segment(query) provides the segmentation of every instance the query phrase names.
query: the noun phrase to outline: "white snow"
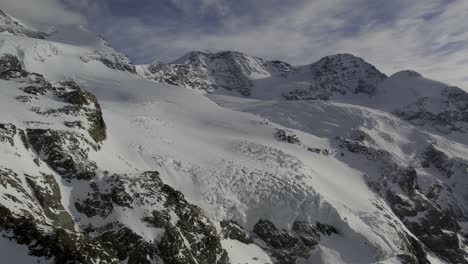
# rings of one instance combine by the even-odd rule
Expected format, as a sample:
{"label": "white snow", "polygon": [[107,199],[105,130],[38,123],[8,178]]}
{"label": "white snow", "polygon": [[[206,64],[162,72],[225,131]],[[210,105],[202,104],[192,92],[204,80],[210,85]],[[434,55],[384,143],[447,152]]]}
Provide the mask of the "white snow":
{"label": "white snow", "polygon": [[228,253],[229,258],[232,264],[269,264],[273,263],[270,257],[258,246],[254,244],[244,244],[236,240],[227,239],[221,242],[223,247]]}

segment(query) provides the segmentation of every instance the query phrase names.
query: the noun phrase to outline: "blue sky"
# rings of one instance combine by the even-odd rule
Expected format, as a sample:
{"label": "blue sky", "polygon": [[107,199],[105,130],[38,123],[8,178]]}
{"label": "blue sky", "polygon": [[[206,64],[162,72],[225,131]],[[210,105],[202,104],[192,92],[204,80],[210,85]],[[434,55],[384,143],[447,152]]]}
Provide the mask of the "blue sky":
{"label": "blue sky", "polygon": [[468,88],[468,1],[463,0],[254,0],[67,0],[0,0],[0,6],[9,12],[32,23],[46,25],[61,23],[81,23],[102,35],[114,47],[126,53],[137,63],[148,63],[154,60],[170,61],[191,50],[219,51],[224,50],[234,50],[269,59],[281,59],[293,64],[305,64],[313,62],[326,55],[347,52],[364,58],[387,74],[406,69],[413,69],[431,78]]}

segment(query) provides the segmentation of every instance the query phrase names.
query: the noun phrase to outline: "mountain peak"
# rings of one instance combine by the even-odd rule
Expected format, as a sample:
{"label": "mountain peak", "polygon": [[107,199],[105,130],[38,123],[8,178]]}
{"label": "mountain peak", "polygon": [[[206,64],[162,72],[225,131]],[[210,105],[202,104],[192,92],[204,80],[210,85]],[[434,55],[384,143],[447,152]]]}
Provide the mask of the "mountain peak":
{"label": "mountain peak", "polygon": [[325,66],[334,67],[359,67],[372,68],[376,71],[379,71],[373,65],[367,62],[363,59],[360,57],[347,53],[341,53],[339,54],[335,54],[326,56],[316,62],[311,64],[312,65],[320,65],[321,67]]}
{"label": "mountain peak", "polygon": [[418,78],[419,77],[423,77],[423,75],[413,70],[404,70],[397,72],[390,76],[392,78],[410,77]]}
{"label": "mountain peak", "polygon": [[21,21],[13,17],[6,13],[2,10],[0,10],[0,33],[4,33],[14,35],[22,36],[26,36],[34,38],[44,39],[47,35],[46,33],[42,32],[39,31],[27,25]]}
{"label": "mountain peak", "polygon": [[321,59],[348,59],[359,60],[363,60],[363,59],[359,57],[349,53],[336,53],[338,54],[334,54],[328,55]]}
{"label": "mountain peak", "polygon": [[199,50],[192,50],[194,51],[187,52],[187,53],[171,62],[169,63],[174,64],[185,64],[198,59],[199,58],[208,55],[209,53]]}
{"label": "mountain peak", "polygon": [[222,51],[214,53],[210,53],[202,51],[192,51],[170,63],[162,63],[158,62],[147,65],[140,65],[138,70],[144,77],[158,81],[211,93],[221,88],[230,91],[235,91],[244,96],[250,96],[252,87],[255,81],[272,77],[273,76],[284,76],[295,69],[290,64],[279,61],[267,61],[261,58],[253,57],[237,51]]}
{"label": "mountain peak", "polygon": [[336,97],[342,97],[351,94],[363,94],[371,97],[375,92],[378,86],[387,76],[381,72],[375,67],[362,59],[351,54],[344,53],[326,56],[318,61],[309,65],[298,67],[303,79],[310,82],[310,86],[308,89],[296,90],[285,95],[285,97],[291,100],[304,99],[323,99],[327,100]]}
{"label": "mountain peak", "polygon": [[169,63],[174,64],[185,64],[202,60],[208,57],[208,58],[212,59],[221,58],[227,59],[232,58],[238,58],[236,59],[245,58],[249,58],[253,57],[244,53],[237,51],[225,50],[227,51],[212,52],[214,53],[198,50],[194,50],[189,52],[175,60]]}

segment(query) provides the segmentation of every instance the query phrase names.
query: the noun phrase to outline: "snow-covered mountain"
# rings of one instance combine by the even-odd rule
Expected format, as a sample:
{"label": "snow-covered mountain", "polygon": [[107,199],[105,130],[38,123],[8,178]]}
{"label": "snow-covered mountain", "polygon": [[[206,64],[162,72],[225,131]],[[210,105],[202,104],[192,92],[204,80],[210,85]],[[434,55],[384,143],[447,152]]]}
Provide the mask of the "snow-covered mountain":
{"label": "snow-covered mountain", "polygon": [[0,32],[6,34],[18,35],[23,36],[28,36],[33,38],[37,38],[44,39],[47,35],[47,34],[31,27],[32,26],[25,25],[24,23],[0,10]]}
{"label": "snow-covered mountain", "polygon": [[225,90],[236,92],[243,96],[261,99],[276,99],[283,98],[291,100],[318,99],[328,99],[336,95],[344,95],[348,93],[372,95],[377,86],[386,76],[380,72],[373,66],[361,59],[349,54],[340,54],[326,57],[319,61],[310,65],[294,67],[283,61],[269,61],[259,58],[249,56],[243,53],[228,51],[212,54],[199,51],[193,51],[170,63],[157,62],[147,65],[141,65],[137,66],[140,76],[159,82],[176,85],[200,91],[206,93],[213,93]]}
{"label": "snow-covered mountain", "polygon": [[231,91],[235,91],[242,95],[249,96],[256,80],[280,76],[284,78],[294,69],[291,65],[280,61],[266,61],[262,59],[245,55],[241,53],[229,51],[212,54],[199,51],[193,51],[170,63],[155,62],[148,65],[138,65],[139,74],[147,78],[161,82],[193,89],[208,93],[210,93],[222,88]]}
{"label": "snow-covered mountain", "polygon": [[209,53],[192,52],[171,63],[157,63],[136,67],[122,54],[109,47],[104,40],[81,26],[59,26],[40,39],[14,31],[0,33],[0,230],[0,257],[5,263],[150,263],[231,264],[378,263],[468,263],[468,203],[468,140],[467,136],[468,96],[463,90],[430,80],[414,72],[404,71],[387,77],[362,59],[346,54],[330,56],[310,65],[295,67],[284,62],[264,60],[236,52]]}

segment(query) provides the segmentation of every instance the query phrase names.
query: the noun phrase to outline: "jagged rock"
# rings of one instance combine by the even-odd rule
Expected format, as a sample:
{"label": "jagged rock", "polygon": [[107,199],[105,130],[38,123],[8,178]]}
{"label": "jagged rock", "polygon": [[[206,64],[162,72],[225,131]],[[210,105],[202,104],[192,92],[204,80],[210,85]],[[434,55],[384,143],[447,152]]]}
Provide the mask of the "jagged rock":
{"label": "jagged rock", "polygon": [[2,187],[2,191],[0,196],[4,201],[8,201],[10,204],[14,205],[16,214],[24,214],[33,215],[38,218],[38,222],[43,222],[42,212],[41,210],[34,201],[34,199],[24,187],[21,180],[20,175],[16,173],[11,169],[0,166],[0,187]]}
{"label": "jagged rock", "polygon": [[140,236],[136,234],[130,229],[118,223],[112,223],[98,230],[99,235],[96,239],[100,241],[104,247],[115,253],[119,260],[129,264],[148,264],[155,263],[153,262],[158,259],[159,251],[156,242],[150,242],[146,241]]}
{"label": "jagged rock", "polygon": [[26,93],[38,96],[39,95],[44,95],[48,92],[47,91],[46,87],[36,86],[30,86],[23,88],[23,90]]}
{"label": "jagged rock", "polygon": [[454,172],[453,172],[452,168],[454,165],[452,161],[447,157],[448,156],[441,151],[440,151],[432,145],[430,145],[424,152],[422,155],[422,163],[423,167],[428,167],[433,166],[438,170],[442,173],[441,174],[449,178],[453,175]]}
{"label": "jagged rock", "polygon": [[47,129],[27,129],[27,135],[28,139],[34,149],[38,153],[43,153],[46,157],[45,162],[59,174],[66,179],[74,179],[89,180],[94,178],[97,167],[96,164],[88,159],[88,154],[91,149],[96,150],[98,147],[93,143],[89,141],[83,136],[74,132],[64,131],[59,131]]}
{"label": "jagged rock", "polygon": [[7,32],[14,35],[22,36],[26,36],[34,38],[43,39],[47,36],[47,34],[36,30],[26,26],[16,19],[13,18],[1,10],[0,11],[0,32]]}
{"label": "jagged rock", "polygon": [[337,139],[339,143],[339,147],[344,148],[345,148],[350,152],[357,154],[363,154],[367,159],[372,160],[380,158],[386,158],[390,157],[390,154],[382,150],[375,149],[367,147],[363,141],[357,140],[353,140],[340,137],[335,138]]}
{"label": "jagged rock", "polygon": [[17,133],[17,127],[12,124],[0,124],[0,142],[3,142],[8,143],[12,146],[14,146],[14,137]]}
{"label": "jagged rock", "polygon": [[113,176],[107,177],[98,183],[94,182],[90,183],[91,191],[86,199],[78,200],[75,204],[76,209],[87,216],[92,217],[98,215],[105,218],[111,214],[114,208],[114,205],[130,208],[133,201],[130,195],[126,193],[125,182],[119,178],[119,175],[111,175]]}
{"label": "jagged rock", "polygon": [[[221,246],[221,239],[213,225],[200,208],[187,202],[182,193],[164,184],[159,177],[157,172],[145,172],[137,175],[106,175],[101,180],[91,183],[90,193],[87,198],[79,199],[75,205],[77,210],[90,217],[98,215],[105,219],[114,212],[116,207],[127,210],[145,211],[142,220],[156,228],[164,229],[164,234],[159,241],[154,241],[155,248],[150,249],[150,244],[141,242],[147,252],[158,252],[158,256],[166,263],[194,263],[207,264],[211,263],[228,264],[229,260],[226,252]],[[118,231],[106,230],[98,230],[94,232],[98,237],[107,232],[107,237],[118,236],[129,231],[117,227]],[[120,240],[120,245],[124,246],[125,240]],[[140,241],[134,234],[129,236]],[[143,208],[151,208],[150,210]]]}
{"label": "jagged rock", "polygon": [[96,142],[100,142],[106,139],[106,125],[104,120],[102,116],[102,111],[99,103],[96,97],[92,94],[84,90],[75,83],[70,81],[68,82],[62,82],[62,85],[72,89],[72,91],[59,95],[62,99],[71,104],[79,106],[88,106],[92,105],[94,107],[90,110],[86,111],[87,118],[90,123],[90,127],[88,131],[90,135]]}
{"label": "jagged rock", "polygon": [[22,66],[18,58],[10,54],[3,54],[1,58],[0,56],[0,74],[3,74],[10,71],[20,71],[22,70]]}
{"label": "jagged rock", "polygon": [[302,144],[298,136],[291,131],[282,129],[276,129],[276,133],[275,135],[278,140],[286,142],[292,144],[296,144],[300,145]]}
{"label": "jagged rock", "polygon": [[35,219],[25,216],[15,216],[6,208],[0,204],[0,230],[10,232],[14,235],[12,237],[17,243],[29,246],[28,247],[32,256],[42,256],[51,259],[53,258],[53,263],[74,263],[93,264],[97,262],[108,264],[119,263],[117,258],[110,252],[106,251],[96,240],[85,234],[76,233],[52,226],[43,227],[37,223]]}
{"label": "jagged rock", "polygon": [[416,170],[412,167],[408,167],[405,172],[404,172],[400,178],[399,183],[403,190],[405,190],[407,193],[412,194],[416,191],[420,189],[417,183],[417,174]]}
{"label": "jagged rock", "polygon": [[[31,110],[41,115],[54,117],[58,117],[62,115],[66,115],[78,118],[79,117],[85,117],[87,121],[85,125],[82,120],[70,121],[66,121],[65,125],[69,127],[71,126],[83,129],[87,129],[90,136],[96,143],[98,143],[106,139],[106,125],[103,118],[100,105],[96,97],[92,94],[84,90],[72,81],[61,82],[59,86],[54,86],[46,80],[42,75],[26,73],[22,75],[29,77],[27,82],[35,85],[27,86],[21,89],[26,93],[38,96],[40,95],[55,98],[55,95],[68,105],[66,105],[60,108],[50,108],[44,109],[41,107],[32,107]],[[26,103],[30,101],[30,97],[26,98],[22,97],[20,98],[16,98]]]}
{"label": "jagged rock", "polygon": [[156,62],[140,70],[140,74],[147,78],[156,81],[198,90],[208,93],[213,92],[221,88],[232,91],[235,91],[244,96],[250,96],[254,80],[262,76],[266,78],[273,75],[287,77],[290,72],[295,70],[292,66],[284,62],[278,61],[266,61],[262,59],[248,56],[238,52],[226,51],[213,54],[198,51],[194,51],[187,54],[171,63],[166,63]]}
{"label": "jagged rock", "polygon": [[457,87],[451,87],[447,86],[440,89],[440,94],[434,98],[430,97],[424,97],[416,98],[415,101],[408,105],[400,108],[394,111],[394,114],[399,117],[406,120],[416,126],[421,126],[443,135],[454,133],[468,133],[468,93]]}
{"label": "jagged rock", "polygon": [[378,86],[387,76],[379,71],[373,66],[367,63],[362,59],[349,54],[339,54],[328,56],[311,65],[299,67],[298,72],[310,73],[310,79],[311,83],[308,89],[297,89],[283,94],[283,98],[287,100],[328,100],[336,96],[343,96],[349,94],[362,94],[366,96],[372,96],[375,92]]}
{"label": "jagged rock", "polygon": [[[216,263],[222,264],[229,263],[229,260],[226,251],[221,247],[220,238],[211,222],[204,214],[200,208],[189,203],[185,200],[183,194],[166,185],[160,185],[159,190],[165,197],[164,205],[167,210],[171,210],[177,215],[178,219],[176,220],[165,217],[161,217],[161,213],[154,211],[152,216],[145,219],[148,222],[152,224],[156,227],[165,229],[165,233],[158,245],[161,256],[165,263],[199,263],[203,264]],[[188,249],[183,241],[187,241],[191,244]],[[156,174],[151,177],[157,177]]]}
{"label": "jagged rock", "polygon": [[410,235],[406,234],[404,236],[403,234],[406,250],[411,254],[399,254],[398,257],[402,264],[430,264],[430,262],[427,258],[427,254],[422,243]]}
{"label": "jagged rock", "polygon": [[254,227],[253,233],[256,235],[268,244],[277,249],[291,249],[298,243],[298,239],[289,235],[286,231],[278,231],[274,224],[269,221],[265,220],[260,220]]}
{"label": "jagged rock", "polygon": [[293,223],[292,233],[289,233],[284,230],[281,231],[276,228],[274,224],[267,220],[259,220],[257,224],[254,226],[253,233],[267,245],[268,245],[271,255],[276,259],[275,263],[286,264],[295,264],[297,260],[302,258],[307,259],[311,250],[319,243],[321,234],[329,236],[337,233],[337,230],[331,226],[319,223],[315,225],[310,223],[297,221]]}
{"label": "jagged rock", "polygon": [[[161,227],[165,229],[165,233],[158,245],[161,256],[165,263],[175,264],[190,263],[201,263],[205,264],[214,263],[230,263],[226,251],[221,247],[220,238],[217,234],[216,230],[203,213],[200,208],[187,203],[180,192],[174,190],[165,184],[161,190],[168,195],[165,206],[174,210],[179,219],[175,224],[161,217],[161,214],[153,213],[153,219],[149,218],[145,220],[152,223],[157,227]],[[184,241],[189,241],[190,247],[186,246]]]}
{"label": "jagged rock", "polygon": [[410,220],[404,221],[410,230],[432,251],[438,254],[447,260],[453,263],[468,263],[466,259],[467,255],[460,247],[461,242],[456,234],[460,229],[458,222],[456,220],[456,215],[449,211],[444,212],[437,208],[429,208],[417,223]]}
{"label": "jagged rock", "polygon": [[27,175],[26,179],[29,185],[33,191],[35,197],[43,209],[45,215],[53,221],[56,227],[61,227],[70,230],[74,231],[74,223],[71,217],[65,209],[61,203],[61,199],[62,199],[59,186],[56,181],[53,175],[50,175],[42,173],[41,176],[35,176]]}
{"label": "jagged rock", "polygon": [[219,224],[221,224],[223,236],[227,239],[231,239],[239,241],[245,244],[250,244],[254,243],[254,242],[248,233],[245,232],[241,226],[240,226],[235,222],[231,220],[224,220]]}
{"label": "jagged rock", "polygon": [[96,60],[101,62],[109,68],[121,71],[126,71],[136,75],[136,69],[134,65],[130,61],[126,55],[120,52],[108,48],[103,50],[98,50],[91,54],[90,55],[81,57],[81,61],[88,62],[92,60]]}
{"label": "jagged rock", "polygon": [[326,156],[330,155],[330,150],[326,149],[323,149],[311,147],[307,147],[307,150],[311,152],[312,152]]}
{"label": "jagged rock", "polygon": [[[448,261],[456,263],[466,263],[466,253],[460,247],[461,242],[456,235],[460,228],[458,220],[465,221],[462,211],[453,200],[445,208],[441,209],[437,202],[437,197],[431,200],[422,193],[417,180],[418,176],[416,170],[411,167],[403,168],[394,161],[389,153],[387,153],[367,147],[363,142],[355,141],[347,139],[338,138],[341,146],[356,154],[364,155],[368,159],[381,164],[380,170],[383,178],[382,182],[376,182],[377,179],[368,179],[370,186],[383,196],[388,202],[393,211],[402,221],[409,230],[429,249]],[[449,162],[441,153],[434,151],[434,147],[429,147],[429,150],[422,154],[424,160],[429,164],[443,164]],[[412,256],[420,261],[408,263],[426,263],[419,257]],[[412,258],[407,256],[401,256],[408,261]],[[441,166],[443,173],[448,166]],[[437,194],[433,193],[430,195],[434,196]],[[446,189],[449,187],[440,187]],[[395,186],[399,186],[398,190]]]}

